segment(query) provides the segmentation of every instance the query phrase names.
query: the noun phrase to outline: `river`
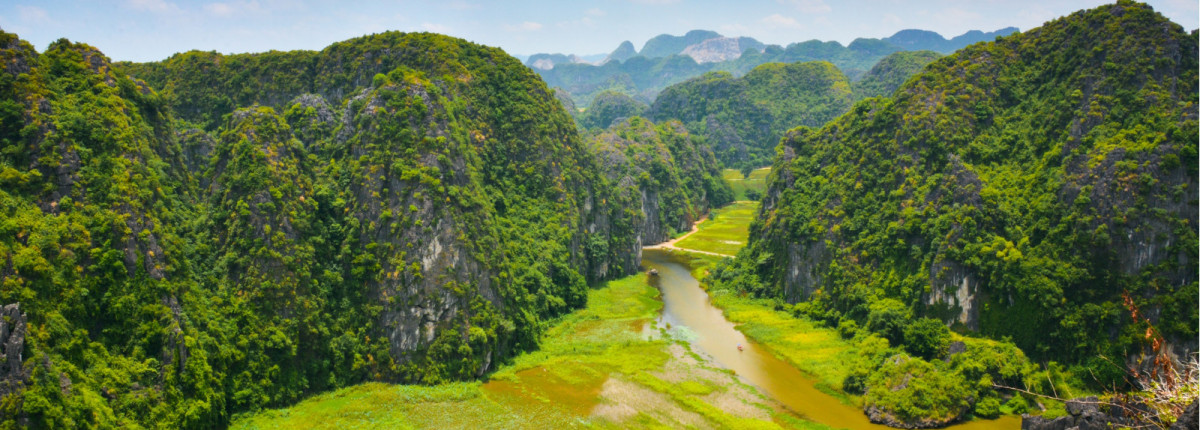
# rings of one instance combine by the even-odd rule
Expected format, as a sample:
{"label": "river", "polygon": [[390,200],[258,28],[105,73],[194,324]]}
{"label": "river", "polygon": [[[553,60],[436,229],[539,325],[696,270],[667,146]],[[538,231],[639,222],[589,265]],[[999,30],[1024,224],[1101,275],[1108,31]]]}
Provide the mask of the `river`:
{"label": "river", "polygon": [[[707,294],[691,274],[686,264],[664,250],[646,249],[643,253],[643,266],[658,270],[657,280],[651,280],[661,290],[664,307],[658,323],[661,327],[665,324],[687,327],[687,338],[693,350],[710,358],[718,366],[732,370],[746,382],[757,387],[789,410],[809,420],[835,427],[851,429],[891,429],[885,426],[871,423],[860,408],[843,404],[838,399],[815,389],[815,381],[746,337],[725,319],[721,310],[711,305]],[[946,427],[957,430],[1020,429],[1020,417],[1006,416],[995,420],[978,420]],[[743,352],[735,348],[739,343],[744,346]]]}

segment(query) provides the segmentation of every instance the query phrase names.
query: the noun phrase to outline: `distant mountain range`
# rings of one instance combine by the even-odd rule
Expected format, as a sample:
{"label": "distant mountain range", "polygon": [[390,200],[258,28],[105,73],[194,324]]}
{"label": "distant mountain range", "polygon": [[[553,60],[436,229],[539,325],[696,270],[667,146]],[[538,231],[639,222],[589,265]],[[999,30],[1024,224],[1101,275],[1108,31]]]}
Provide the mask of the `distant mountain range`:
{"label": "distant mountain range", "polygon": [[988,33],[977,30],[972,30],[951,39],[946,39],[938,33],[930,31],[913,29],[902,30],[883,40],[907,50],[928,50],[948,54],[975,43],[993,40],[998,37],[1007,35],[1020,31],[1015,27],[1008,27]]}
{"label": "distant mountain range", "polygon": [[893,52],[926,50],[947,54],[977,42],[987,41],[1020,31],[1013,26],[990,32],[972,30],[950,39],[931,31],[913,29],[903,30],[883,39],[858,38],[845,47],[837,42],[823,42],[815,40],[783,46],[766,44],[749,37],[727,37],[713,31],[693,30],[681,36],[662,34],[648,40],[639,52],[629,40],[623,42],[609,54],[580,55],[539,53],[524,59],[525,64],[539,73],[548,84],[564,88],[578,106],[587,106],[595,95],[603,91],[617,91],[639,98],[648,103],[665,87],[711,71],[725,71],[740,75],[765,62],[830,61],[852,80],[856,80],[880,59]]}

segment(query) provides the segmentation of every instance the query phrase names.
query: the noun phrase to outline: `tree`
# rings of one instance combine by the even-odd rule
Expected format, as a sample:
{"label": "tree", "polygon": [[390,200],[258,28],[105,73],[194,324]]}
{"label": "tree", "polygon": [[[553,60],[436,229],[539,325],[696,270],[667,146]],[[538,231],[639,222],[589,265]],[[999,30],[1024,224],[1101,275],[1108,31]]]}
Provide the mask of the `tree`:
{"label": "tree", "polygon": [[911,353],[928,360],[940,358],[946,353],[950,343],[950,331],[941,321],[930,318],[922,318],[913,322],[904,328],[904,348]]}

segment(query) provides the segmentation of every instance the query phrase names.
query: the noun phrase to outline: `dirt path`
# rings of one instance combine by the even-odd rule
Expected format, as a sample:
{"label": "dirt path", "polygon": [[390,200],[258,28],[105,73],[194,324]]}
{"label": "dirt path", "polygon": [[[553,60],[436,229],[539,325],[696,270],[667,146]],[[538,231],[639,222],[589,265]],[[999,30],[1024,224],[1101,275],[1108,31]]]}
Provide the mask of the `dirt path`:
{"label": "dirt path", "polygon": [[707,219],[707,216],[706,216],[694,222],[690,231],[679,237],[659,244],[644,246],[643,249],[668,249],[677,251],[703,254],[724,257],[735,257],[732,255],[724,254],[677,247],[674,244],[685,239],[698,231],[698,225]]}

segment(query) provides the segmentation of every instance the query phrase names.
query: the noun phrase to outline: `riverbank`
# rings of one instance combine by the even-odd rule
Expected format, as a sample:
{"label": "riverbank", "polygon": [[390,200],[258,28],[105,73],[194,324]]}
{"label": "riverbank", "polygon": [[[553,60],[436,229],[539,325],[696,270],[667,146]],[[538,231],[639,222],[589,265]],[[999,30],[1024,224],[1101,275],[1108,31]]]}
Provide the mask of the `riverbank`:
{"label": "riverbank", "polygon": [[286,408],[235,417],[233,429],[317,428],[623,428],[823,428],[783,411],[754,387],[742,383],[736,375],[710,365],[678,335],[684,328],[674,327],[672,336],[657,320],[664,303],[648,275],[640,273],[591,290],[587,307],[561,318],[544,333],[540,350],[521,355],[492,374],[487,381],[426,386],[367,383],[323,394]]}
{"label": "riverbank", "polygon": [[[845,387],[848,380],[862,384],[879,361],[903,351],[890,346],[888,341],[865,330],[852,328],[845,330],[826,326],[805,316],[799,308],[776,300],[751,298],[743,292],[722,289],[703,283],[716,307],[749,338],[815,380],[815,385],[822,393],[862,412],[867,399],[861,394],[847,393]],[[988,401],[996,408],[990,412],[995,419],[980,418],[977,407],[974,419],[952,425],[955,429],[1020,428],[1020,413],[1036,412],[1037,400],[995,396]],[[1009,367],[1030,365],[1019,352],[1000,342],[951,334],[951,341],[965,343],[972,360],[982,360],[976,367],[987,370],[983,373],[995,373],[993,361],[1010,362]],[[918,409],[928,407],[919,396],[896,393],[889,397],[876,394],[875,401],[897,407]],[[697,279],[704,279],[721,259],[682,250],[691,259],[690,263]],[[947,388],[958,389],[967,381],[953,382],[960,371],[949,369],[959,365],[937,361],[932,379],[947,378],[951,381]],[[1078,378],[1060,369],[1051,368],[1043,371],[1045,380],[1070,381]],[[1051,417],[1065,413],[1060,402],[1045,401],[1046,415]],[[1058,391],[1083,393],[1076,384],[1052,382]],[[1038,373],[1031,369],[1018,370],[1014,368],[1003,372]],[[991,378],[986,375],[978,382],[990,384]],[[848,428],[871,428],[860,424]],[[696,228],[702,232],[707,225],[701,224]],[[966,399],[968,389],[960,396]]]}

